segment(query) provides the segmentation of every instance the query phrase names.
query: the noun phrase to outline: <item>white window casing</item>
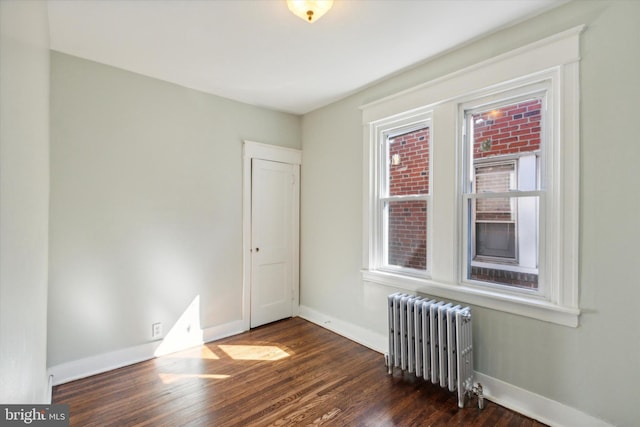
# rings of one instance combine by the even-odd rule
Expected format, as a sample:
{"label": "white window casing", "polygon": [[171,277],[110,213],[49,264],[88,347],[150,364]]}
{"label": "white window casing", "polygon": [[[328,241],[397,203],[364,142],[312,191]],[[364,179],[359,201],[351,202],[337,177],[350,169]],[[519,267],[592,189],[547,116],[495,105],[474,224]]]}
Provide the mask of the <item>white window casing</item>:
{"label": "white window casing", "polygon": [[[548,117],[554,110],[548,105],[547,98],[552,77],[539,83],[522,86],[499,93],[493,94],[486,98],[480,97],[459,105],[460,122],[467,125],[460,142],[463,147],[458,161],[462,168],[460,176],[461,214],[459,220],[461,224],[467,224],[467,219],[473,216],[469,210],[469,204],[483,200],[511,199],[515,216],[514,221],[517,227],[516,236],[517,243],[515,265],[507,267],[489,261],[479,262],[472,257],[475,248],[466,246],[473,241],[470,235],[474,233],[472,220],[468,227],[462,227],[460,276],[462,282],[472,285],[476,284],[487,285],[488,282],[475,281],[467,277],[466,267],[471,266],[499,270],[540,275],[538,250],[544,251],[544,217],[546,212],[540,209],[545,204],[546,188],[550,178],[546,175],[552,170],[545,165],[552,160],[550,152],[555,141],[548,134],[550,127],[546,122],[552,122]],[[471,151],[473,141],[473,123],[471,119],[476,112],[517,104],[523,100],[540,100],[541,108],[541,149],[506,155],[497,155],[478,159],[472,158]],[[467,188],[476,167],[504,164],[514,161],[514,168],[517,173],[517,179],[513,179],[513,186],[500,192],[483,193]],[[519,290],[531,296],[536,295],[544,297],[547,282],[544,269],[542,269],[542,280],[538,282],[538,288],[531,290]],[[537,156],[543,157],[539,168]],[[500,103],[493,105],[494,99],[500,99]],[[543,212],[538,222],[539,212]],[[498,289],[504,285],[496,284]],[[517,292],[516,288],[507,290]]]}
{"label": "white window casing", "polygon": [[[583,25],[566,31],[362,107],[364,140],[363,243],[362,276],[364,281],[454,300],[573,327],[577,326],[580,313],[578,303],[579,183],[579,43]],[[540,219],[539,252],[540,287],[533,291],[480,284],[465,279],[465,260],[464,196],[461,170],[464,166],[462,148],[462,128],[465,110],[477,103],[481,104],[498,101],[540,90],[544,91],[548,109],[545,118],[545,147],[542,153],[544,188],[531,194],[539,198]],[[381,267],[380,168],[380,140],[394,129],[430,119],[430,168],[427,241],[427,273],[420,276]],[[518,253],[528,266],[532,265],[532,254]],[[516,169],[531,167],[524,158]],[[525,226],[532,219],[518,218],[517,223]],[[526,196],[528,191],[519,191],[520,196]]]}
{"label": "white window casing", "polygon": [[[385,261],[387,257],[387,246],[388,231],[385,227],[384,214],[383,214],[385,203],[417,200],[426,201],[428,219],[431,215],[431,194],[415,194],[399,196],[390,196],[386,187],[389,183],[387,174],[388,140],[395,136],[425,128],[431,129],[431,117],[429,111],[419,110],[400,118],[394,118],[380,122],[374,126],[372,131],[376,133],[376,148],[371,154],[371,160],[375,166],[370,169],[373,174],[372,181],[375,185],[367,207],[373,215],[373,221],[374,227],[371,231],[371,246],[368,251],[368,259],[367,264],[376,270],[420,277],[429,277],[431,264],[429,258],[431,253],[430,236],[431,231],[430,220],[427,221],[426,228],[427,251],[426,270],[422,271],[390,265]],[[430,143],[431,137],[426,143]]]}

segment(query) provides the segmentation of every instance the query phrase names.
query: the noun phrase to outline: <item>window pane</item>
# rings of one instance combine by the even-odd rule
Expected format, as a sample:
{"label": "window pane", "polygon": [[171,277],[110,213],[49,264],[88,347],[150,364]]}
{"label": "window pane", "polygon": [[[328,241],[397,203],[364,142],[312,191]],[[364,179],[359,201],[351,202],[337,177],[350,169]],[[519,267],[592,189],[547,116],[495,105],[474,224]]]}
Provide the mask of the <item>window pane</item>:
{"label": "window pane", "polygon": [[475,192],[480,193],[505,192],[516,189],[515,165],[516,161],[509,161],[511,162],[497,163],[493,164],[476,166],[475,171],[475,183],[476,187]]}
{"label": "window pane", "polygon": [[421,194],[429,194],[429,147],[430,129],[426,127],[405,134],[396,136],[388,140],[388,189],[390,196]]}
{"label": "window pane", "polygon": [[[538,197],[517,197],[519,191],[539,191],[541,187],[539,178],[542,144],[543,98],[532,98],[513,102],[504,106],[466,113],[466,119],[471,130],[468,149],[470,163],[467,169],[470,173],[467,191],[479,196],[470,200],[468,224],[468,251],[469,257],[467,278],[489,283],[534,289],[538,289],[538,264],[539,226]],[[513,193],[513,197],[491,197],[491,193]]]}
{"label": "window pane", "polygon": [[541,119],[542,103],[541,99],[531,99],[498,108],[472,114],[473,140],[472,150],[474,163],[479,159],[484,159],[497,156],[514,155],[536,151],[541,148]]}
{"label": "window pane", "polygon": [[486,223],[476,222],[476,241],[475,245],[476,251],[476,257],[496,257],[516,260],[516,255],[515,245],[516,237],[515,224],[511,223]]}
{"label": "window pane", "polygon": [[503,198],[498,198],[476,199],[475,212],[476,210],[475,221],[478,222],[514,222],[516,219],[516,202],[513,198],[505,197]]}
{"label": "window pane", "polygon": [[502,197],[500,198],[481,198],[475,200],[475,232],[472,236],[474,251],[474,259],[481,257],[495,257],[504,258],[507,260],[516,260],[517,256],[516,251],[516,207],[518,202],[516,198]]}
{"label": "window pane", "polygon": [[385,204],[387,232],[387,265],[422,270],[426,271],[427,248],[427,202],[423,200],[414,200],[410,201],[390,201]]}
{"label": "window pane", "polygon": [[503,285],[532,289],[538,289],[539,229],[539,197],[535,196],[516,197],[480,198],[470,200],[471,230],[469,237],[471,252],[467,269],[467,278],[474,280]]}

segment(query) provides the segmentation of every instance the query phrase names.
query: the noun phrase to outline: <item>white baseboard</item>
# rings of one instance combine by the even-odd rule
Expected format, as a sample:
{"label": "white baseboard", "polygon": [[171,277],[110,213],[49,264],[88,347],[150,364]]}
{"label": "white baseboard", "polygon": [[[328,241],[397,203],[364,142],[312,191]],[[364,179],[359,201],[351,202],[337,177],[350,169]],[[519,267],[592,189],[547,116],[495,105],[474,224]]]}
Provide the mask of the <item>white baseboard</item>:
{"label": "white baseboard", "polygon": [[[576,409],[476,371],[476,382],[482,383],[484,397],[500,405],[549,425],[560,427],[572,427],[576,426],[587,427],[613,427],[612,425]],[[387,352],[388,343],[386,335],[378,334],[369,330],[322,313],[306,306],[300,306],[299,316],[318,325],[383,354]]]}
{"label": "white baseboard", "polygon": [[[49,382],[54,386],[119,368],[155,358],[162,343],[161,340],[85,358],[49,367],[48,374],[53,379]],[[243,320],[236,321],[212,327],[202,330],[202,339],[197,341],[188,341],[181,347],[171,349],[178,351],[237,334],[246,331]]]}
{"label": "white baseboard", "polygon": [[208,328],[203,331],[203,341],[206,343],[239,334],[248,330],[248,327],[243,320],[238,320],[236,321]]}
{"label": "white baseboard", "polygon": [[576,426],[585,427],[613,427],[611,424],[571,407],[561,403],[476,371],[475,374],[477,382],[482,384],[485,397],[493,402],[546,424],[559,427],[572,427]]}
{"label": "white baseboard", "polygon": [[383,354],[387,351],[388,343],[388,336],[379,334],[367,329],[322,313],[315,310],[309,307],[301,305],[299,308],[299,312],[298,316],[302,318],[334,332],[351,340]]}

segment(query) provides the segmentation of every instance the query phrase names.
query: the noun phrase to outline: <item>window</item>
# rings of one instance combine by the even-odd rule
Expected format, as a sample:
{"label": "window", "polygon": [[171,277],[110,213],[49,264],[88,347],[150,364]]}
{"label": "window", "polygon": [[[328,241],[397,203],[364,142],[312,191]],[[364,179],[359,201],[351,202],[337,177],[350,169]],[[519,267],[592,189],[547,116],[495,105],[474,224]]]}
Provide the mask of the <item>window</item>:
{"label": "window", "polygon": [[429,196],[429,140],[430,132],[427,126],[400,134],[388,134],[382,147],[385,153],[382,157],[385,178],[382,182],[380,202],[383,213],[384,267],[412,270],[418,273],[427,271],[427,208]]}
{"label": "window", "polygon": [[[464,108],[464,171],[468,171],[462,178],[465,183],[464,194],[466,213],[463,221],[466,226],[463,251],[467,254],[464,279],[468,281],[538,291],[540,239],[540,198],[543,194],[542,185],[546,180],[541,174],[544,145],[544,117],[547,113],[545,102],[546,91],[478,108]],[[516,88],[515,93],[529,88]]]}
{"label": "window", "polygon": [[567,31],[362,107],[364,130],[363,267],[363,281],[517,314],[569,326],[578,325],[579,147],[579,39],[583,26]]}
{"label": "window", "polygon": [[376,173],[379,177],[378,184],[374,190],[375,198],[373,209],[377,212],[376,232],[374,236],[376,250],[372,251],[372,264],[382,271],[396,272],[414,276],[426,276],[429,270],[428,254],[429,230],[428,224],[430,197],[430,118],[426,113],[408,119],[390,122],[380,128],[378,132],[379,150],[376,156],[377,162]]}

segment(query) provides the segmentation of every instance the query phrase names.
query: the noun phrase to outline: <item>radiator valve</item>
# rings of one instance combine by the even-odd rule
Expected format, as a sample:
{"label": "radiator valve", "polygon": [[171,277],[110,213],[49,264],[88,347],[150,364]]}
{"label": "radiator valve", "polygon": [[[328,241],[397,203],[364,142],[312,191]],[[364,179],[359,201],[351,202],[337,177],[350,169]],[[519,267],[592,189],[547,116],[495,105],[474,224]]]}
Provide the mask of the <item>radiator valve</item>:
{"label": "radiator valve", "polygon": [[481,384],[477,383],[473,388],[473,393],[477,396],[478,400],[478,408],[482,410],[483,408],[484,410],[484,403],[483,388]]}

